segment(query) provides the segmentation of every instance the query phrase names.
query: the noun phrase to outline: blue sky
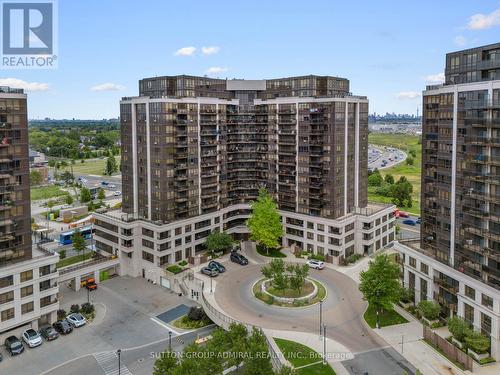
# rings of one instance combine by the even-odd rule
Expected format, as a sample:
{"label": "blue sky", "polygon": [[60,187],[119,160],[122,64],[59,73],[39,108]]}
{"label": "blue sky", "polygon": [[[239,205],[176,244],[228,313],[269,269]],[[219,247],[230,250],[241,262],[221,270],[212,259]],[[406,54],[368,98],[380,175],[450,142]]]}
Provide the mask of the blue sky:
{"label": "blue sky", "polygon": [[59,62],[56,70],[4,70],[0,72],[0,84],[10,83],[29,88],[29,118],[84,118],[95,119],[117,117],[119,112],[119,98],[138,94],[138,79],[158,75],[191,74],[256,79],[308,74],[333,75],[349,78],[352,93],[369,96],[371,112],[415,113],[421,102],[420,93],[427,83],[436,83],[444,69],[445,53],[452,51],[500,41],[500,1],[415,0],[411,1],[269,1],[203,1],[59,0]]}

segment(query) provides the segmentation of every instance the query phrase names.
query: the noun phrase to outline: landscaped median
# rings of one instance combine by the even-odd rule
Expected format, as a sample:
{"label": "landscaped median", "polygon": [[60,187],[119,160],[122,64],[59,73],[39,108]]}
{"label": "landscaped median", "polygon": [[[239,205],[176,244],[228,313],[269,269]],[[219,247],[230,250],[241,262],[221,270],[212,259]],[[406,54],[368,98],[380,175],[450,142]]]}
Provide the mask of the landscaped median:
{"label": "landscaped median", "polygon": [[323,364],[323,359],[321,355],[312,349],[306,346],[296,342],[284,339],[274,338],[274,340],[285,358],[295,369],[295,375],[335,375],[334,370],[327,364]]}

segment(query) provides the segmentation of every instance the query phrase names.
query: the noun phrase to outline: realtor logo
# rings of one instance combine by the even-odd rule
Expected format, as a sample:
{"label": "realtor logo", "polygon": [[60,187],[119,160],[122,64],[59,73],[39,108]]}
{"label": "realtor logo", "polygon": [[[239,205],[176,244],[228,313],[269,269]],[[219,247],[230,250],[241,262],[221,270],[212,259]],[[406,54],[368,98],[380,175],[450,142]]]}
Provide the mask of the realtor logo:
{"label": "realtor logo", "polygon": [[13,69],[46,68],[54,68],[57,61],[56,46],[56,2],[49,0],[42,0],[29,2],[5,1],[2,2],[2,13],[1,17],[2,23],[2,68]]}

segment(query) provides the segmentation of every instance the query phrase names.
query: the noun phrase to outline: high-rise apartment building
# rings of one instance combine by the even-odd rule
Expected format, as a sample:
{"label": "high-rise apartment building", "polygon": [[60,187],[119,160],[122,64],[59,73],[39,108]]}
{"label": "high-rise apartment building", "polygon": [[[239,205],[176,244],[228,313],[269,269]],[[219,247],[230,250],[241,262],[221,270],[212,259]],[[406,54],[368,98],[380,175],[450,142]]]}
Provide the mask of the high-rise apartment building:
{"label": "high-rise apartment building", "polygon": [[30,199],[28,141],[27,100],[23,90],[0,86],[0,254],[0,332],[28,323],[49,322],[55,319],[55,315],[58,308],[57,297],[57,275],[56,266],[58,255],[50,254],[37,249],[32,249],[31,234]]}
{"label": "high-rise apartment building", "polygon": [[445,85],[428,86],[423,95],[422,180],[422,215],[421,238],[417,241],[402,241],[396,246],[404,256],[404,283],[416,291],[415,298],[417,302],[422,299],[434,299],[440,302],[445,316],[459,315],[463,317],[479,330],[492,337],[494,357],[499,358],[500,302],[500,43],[446,54]]}
{"label": "high-rise apartment building", "polygon": [[225,80],[181,75],[149,78],[139,81],[139,97],[123,98],[120,104],[122,157],[123,197],[122,210],[96,214],[96,247],[102,251],[120,255],[122,272],[137,275],[160,281],[161,267],[190,257],[204,248],[203,242],[211,230],[226,230],[239,239],[249,235],[245,223],[250,214],[249,203],[256,198],[261,187],[265,187],[277,201],[285,230],[283,245],[293,246],[326,256],[330,261],[356,253],[371,253],[394,241],[392,206],[368,204],[367,200],[368,98],[349,94],[349,80],[328,76],[306,76],[266,80]]}

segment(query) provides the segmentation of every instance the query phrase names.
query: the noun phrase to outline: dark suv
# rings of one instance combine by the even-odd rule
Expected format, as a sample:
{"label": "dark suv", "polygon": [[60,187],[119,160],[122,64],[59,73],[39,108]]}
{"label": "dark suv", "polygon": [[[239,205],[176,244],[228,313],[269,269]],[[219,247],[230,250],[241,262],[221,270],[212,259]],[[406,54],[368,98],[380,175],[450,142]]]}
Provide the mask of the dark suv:
{"label": "dark suv", "polygon": [[221,273],[225,272],[226,269],[225,268],[222,264],[216,261],[210,261],[208,264],[208,268],[217,270],[220,274]]}
{"label": "dark suv", "polygon": [[248,265],[248,259],[244,256],[243,255],[236,252],[232,252],[230,256],[230,260],[241,265]]}
{"label": "dark suv", "polygon": [[9,336],[5,341],[5,346],[7,350],[12,356],[20,354],[24,351],[24,347],[22,343],[17,337],[13,336]]}

